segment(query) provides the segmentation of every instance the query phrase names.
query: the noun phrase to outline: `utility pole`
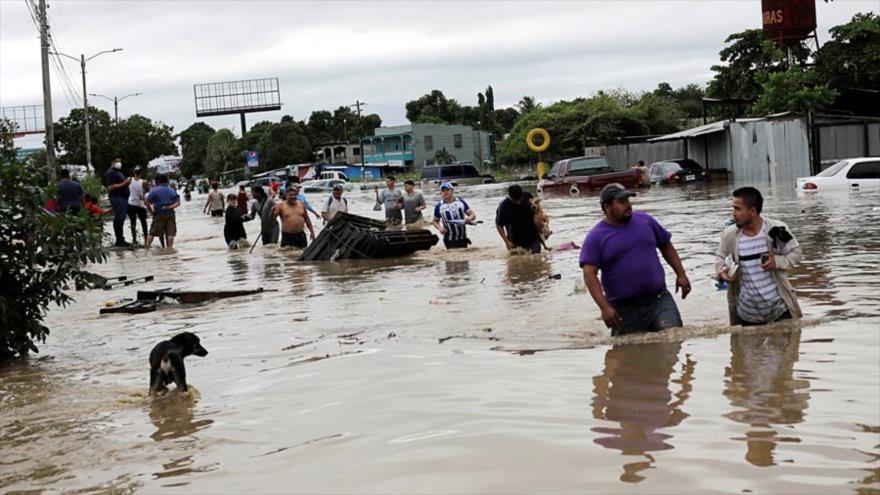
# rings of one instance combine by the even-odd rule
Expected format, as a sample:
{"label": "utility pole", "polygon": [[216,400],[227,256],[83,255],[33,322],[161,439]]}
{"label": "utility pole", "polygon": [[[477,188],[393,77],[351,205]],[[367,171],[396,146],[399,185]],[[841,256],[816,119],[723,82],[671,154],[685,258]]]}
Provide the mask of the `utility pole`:
{"label": "utility pole", "polygon": [[87,58],[82,53],[79,59],[75,57],[59,52],[54,53],[80,62],[81,67],[83,91],[84,123],[87,170],[88,171],[94,171],[91,160],[90,131],[90,121],[88,107],[86,77],[86,63],[100,55],[106,53],[111,53],[121,51],[121,48],[116,48],[99,52]]}
{"label": "utility pole", "polygon": [[44,112],[45,143],[46,149],[48,180],[51,185],[57,178],[57,166],[54,146],[54,132],[49,65],[49,52],[48,27],[45,0],[39,0],[39,16],[41,40],[41,54]]}
{"label": "utility pole", "polygon": [[[361,162],[362,182],[366,182],[365,170],[364,153],[362,141],[362,136],[358,136],[359,146],[359,150]],[[361,106],[367,104],[356,99],[356,103],[353,105],[349,105],[356,107],[357,111],[359,132],[363,130],[361,122]],[[357,133],[361,135],[361,132]]]}
{"label": "utility pole", "polygon": [[144,93],[135,93],[126,95],[120,98],[115,97],[111,98],[107,96],[99,94],[94,94],[90,93],[89,96],[97,97],[101,97],[109,101],[113,102],[114,106],[114,121],[118,124],[118,102],[130,97],[139,96]]}

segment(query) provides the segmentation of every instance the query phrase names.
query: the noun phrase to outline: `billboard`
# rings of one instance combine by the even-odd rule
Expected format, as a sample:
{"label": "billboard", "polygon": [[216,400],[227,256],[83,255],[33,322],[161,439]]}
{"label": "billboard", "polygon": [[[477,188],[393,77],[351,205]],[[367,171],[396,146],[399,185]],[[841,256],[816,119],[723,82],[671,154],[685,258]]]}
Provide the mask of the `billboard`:
{"label": "billboard", "polygon": [[797,44],[811,35],[816,28],[816,15],[815,0],[762,0],[761,4],[762,8],[763,30],[766,39],[776,41],[781,45],[788,45]]}
{"label": "billboard", "polygon": [[15,138],[29,134],[37,134],[45,132],[44,105],[29,105],[27,106],[20,106],[4,107],[0,108],[0,119],[8,119],[15,127],[12,133]]}
{"label": "billboard", "polygon": [[251,112],[281,110],[281,104],[278,78],[257,79],[198,84],[194,84],[194,93],[196,112],[197,117],[247,113]]}

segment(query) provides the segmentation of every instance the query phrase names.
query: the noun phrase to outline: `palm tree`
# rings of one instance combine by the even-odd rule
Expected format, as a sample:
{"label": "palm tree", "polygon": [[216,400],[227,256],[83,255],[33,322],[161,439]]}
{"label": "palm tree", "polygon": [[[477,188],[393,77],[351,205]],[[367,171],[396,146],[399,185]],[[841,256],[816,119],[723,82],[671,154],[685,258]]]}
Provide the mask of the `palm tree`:
{"label": "palm tree", "polygon": [[532,96],[524,96],[517,105],[518,108],[521,114],[524,115],[536,109],[541,108],[541,104],[536,102],[535,98]]}
{"label": "palm tree", "polygon": [[453,155],[448,152],[445,147],[435,153],[435,162],[439,164],[449,164],[454,163],[458,159]]}

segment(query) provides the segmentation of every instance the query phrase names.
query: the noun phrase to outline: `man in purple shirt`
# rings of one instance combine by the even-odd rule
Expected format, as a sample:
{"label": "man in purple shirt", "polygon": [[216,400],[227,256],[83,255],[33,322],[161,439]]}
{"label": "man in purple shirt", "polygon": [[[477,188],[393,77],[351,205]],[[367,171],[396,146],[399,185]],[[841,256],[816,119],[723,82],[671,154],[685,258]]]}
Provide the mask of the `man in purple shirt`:
{"label": "man in purple shirt", "polygon": [[[629,198],[635,195],[616,182],[603,187],[599,199],[605,217],[590,230],[583,244],[579,262],[583,270],[586,286],[601,311],[602,318],[614,336],[647,331],[655,332],[665,328],[682,326],[682,320],[672,296],[666,288],[664,271],[657,255],[658,248],[676,275],[676,293],[680,288],[683,300],[692,289],[678,254],[670,241],[671,235],[650,215],[639,212],[633,213]],[[602,273],[601,285],[598,276],[600,269]]]}

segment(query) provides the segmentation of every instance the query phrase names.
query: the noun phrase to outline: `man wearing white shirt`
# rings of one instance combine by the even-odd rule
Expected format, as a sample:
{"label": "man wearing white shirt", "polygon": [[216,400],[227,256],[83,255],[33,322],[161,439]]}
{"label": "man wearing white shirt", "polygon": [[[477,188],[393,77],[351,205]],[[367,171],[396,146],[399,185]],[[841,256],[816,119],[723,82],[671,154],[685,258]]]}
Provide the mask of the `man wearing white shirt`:
{"label": "man wearing white shirt", "polygon": [[142,227],[144,238],[148,235],[147,224],[147,210],[144,202],[145,198],[144,183],[140,166],[134,168],[134,175],[129,186],[128,211],[127,213],[130,221],[132,237],[132,245],[136,240],[137,224],[135,219],[139,219]]}
{"label": "man wearing white shirt", "polygon": [[341,184],[337,184],[333,187],[331,196],[325,201],[321,214],[325,223],[330,222],[338,212],[348,213],[348,204],[347,199],[342,197],[343,187]]}

